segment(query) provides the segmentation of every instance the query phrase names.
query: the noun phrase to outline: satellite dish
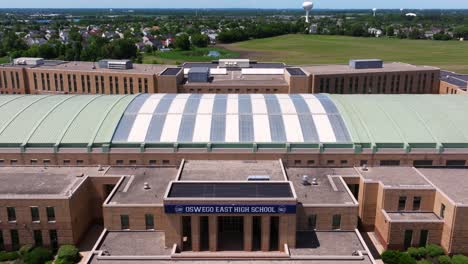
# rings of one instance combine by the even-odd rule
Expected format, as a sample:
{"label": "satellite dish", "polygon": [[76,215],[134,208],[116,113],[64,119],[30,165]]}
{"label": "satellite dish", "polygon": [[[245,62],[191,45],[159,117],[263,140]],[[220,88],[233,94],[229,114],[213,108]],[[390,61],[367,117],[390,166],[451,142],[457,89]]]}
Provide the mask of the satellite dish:
{"label": "satellite dish", "polygon": [[306,12],[306,23],[309,23],[309,14],[311,10],[312,10],[314,5],[312,1],[305,1],[302,6],[303,8]]}

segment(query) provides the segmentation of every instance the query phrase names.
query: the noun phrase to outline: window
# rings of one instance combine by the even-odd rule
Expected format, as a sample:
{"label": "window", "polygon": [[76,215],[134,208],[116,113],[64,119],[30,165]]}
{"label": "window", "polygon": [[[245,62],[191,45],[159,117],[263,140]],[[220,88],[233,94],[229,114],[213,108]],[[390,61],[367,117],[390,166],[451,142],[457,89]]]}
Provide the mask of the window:
{"label": "window", "polygon": [[16,220],[16,211],[14,207],[7,207],[7,213],[8,221],[11,222],[15,222]]}
{"label": "window", "polygon": [[12,229],[11,231],[10,229],[11,242],[12,246],[12,250],[17,251],[15,250],[19,250],[20,245],[19,236],[18,230],[14,229]]}
{"label": "window", "polygon": [[409,248],[410,246],[411,248],[413,236],[413,230],[405,230],[404,237],[404,248],[405,250]]}
{"label": "window", "polygon": [[307,225],[309,230],[315,230],[316,228],[317,219],[317,215],[315,214],[308,216],[308,220]]}
{"label": "window", "polygon": [[69,160],[63,160],[63,163],[64,165],[68,165],[72,162]]}
{"label": "window", "polygon": [[440,212],[440,216],[441,218],[445,218],[445,212],[446,208],[445,204],[441,204]]}
{"label": "window", "polygon": [[334,165],[335,163],[335,161],[333,160],[327,160],[327,165]]}
{"label": "window", "polygon": [[346,160],[342,160],[340,161],[341,165],[347,165],[348,163],[348,161]]}
{"label": "window", "polygon": [[428,235],[429,231],[427,230],[421,230],[420,232],[420,236],[419,247],[425,247],[427,244],[428,239]]}
{"label": "window", "polygon": [[10,165],[16,165],[18,161],[16,159],[12,159],[11,161],[10,159]]}
{"label": "window", "polygon": [[405,196],[400,196],[399,198],[398,207],[398,211],[404,211],[406,208],[406,203],[407,197]]}
{"label": "window", "polygon": [[296,165],[301,165],[301,160],[295,160],[294,163]]}
{"label": "window", "polygon": [[84,161],[82,160],[77,160],[76,163],[78,165],[83,165],[84,163]]}
{"label": "window", "polygon": [[124,230],[128,230],[129,228],[129,216],[127,215],[122,215],[120,216],[121,224],[121,229]]}
{"label": "window", "polygon": [[4,165],[4,160],[2,159],[0,159],[0,166]]}
{"label": "window", "polygon": [[307,163],[309,165],[314,165],[315,164],[315,160],[308,160]]}
{"label": "window", "polygon": [[40,221],[39,208],[37,207],[32,207],[30,208],[31,212],[31,218],[32,222],[38,222]]}
{"label": "window", "polygon": [[413,210],[415,211],[419,211],[421,206],[421,199],[423,199],[419,196],[415,196],[413,199]]}
{"label": "window", "polygon": [[43,244],[42,231],[40,230],[34,230],[33,233],[35,246],[42,246]]}
{"label": "window", "polygon": [[124,161],[122,160],[117,160],[116,163],[116,165],[124,165]]}
{"label": "window", "polygon": [[153,230],[155,229],[154,222],[154,215],[152,214],[145,214],[145,221],[146,229],[149,230]]}
{"label": "window", "polygon": [[446,166],[465,166],[465,160],[447,160],[446,162]]}
{"label": "window", "polygon": [[155,160],[150,160],[149,163],[149,165],[156,165],[157,163],[157,161]]}
{"label": "window", "polygon": [[341,215],[337,214],[335,215],[333,215],[332,224],[332,228],[333,230],[337,230],[341,228]]}
{"label": "window", "polygon": [[164,160],[162,161],[163,165],[169,165],[170,163],[170,161],[168,160]]}
{"label": "window", "polygon": [[43,162],[44,165],[49,165],[50,164],[50,160],[48,159],[44,159]]}
{"label": "window", "polygon": [[135,160],[131,160],[130,159],[129,164],[135,166],[133,165],[137,165],[137,161]]}
{"label": "window", "polygon": [[55,208],[53,207],[46,207],[47,218],[48,222],[54,222],[56,219],[55,212]]}
{"label": "window", "polygon": [[1,229],[0,232],[0,251],[4,251],[5,250],[4,243],[3,231]]}
{"label": "window", "polygon": [[360,164],[361,167],[368,164],[368,161],[366,160],[362,160],[361,159]]}
{"label": "window", "polygon": [[58,249],[58,237],[57,230],[49,230],[49,235],[51,248],[54,250]]}
{"label": "window", "polygon": [[418,166],[432,166],[433,164],[433,160],[417,160],[413,161],[413,166],[417,167]]}
{"label": "window", "polygon": [[400,160],[381,160],[380,162],[380,166],[400,166]]}
{"label": "window", "polygon": [[36,165],[37,163],[37,159],[31,159],[30,162],[31,165]]}

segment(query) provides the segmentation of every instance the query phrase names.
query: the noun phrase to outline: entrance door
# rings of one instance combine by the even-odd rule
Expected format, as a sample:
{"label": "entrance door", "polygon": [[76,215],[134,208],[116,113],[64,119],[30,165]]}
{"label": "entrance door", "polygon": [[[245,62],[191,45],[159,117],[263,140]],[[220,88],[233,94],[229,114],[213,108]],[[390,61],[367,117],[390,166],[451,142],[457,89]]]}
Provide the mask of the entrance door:
{"label": "entrance door", "polygon": [[279,251],[279,217],[275,216],[270,218],[270,251]]}
{"label": "entrance door", "polygon": [[420,239],[419,246],[421,247],[425,247],[427,243],[428,239],[428,230],[421,230],[420,233]]}
{"label": "entrance door", "polygon": [[191,223],[191,217],[189,216],[183,216],[182,219],[182,250],[187,251],[191,251],[192,249],[192,242]]}
{"label": "entrance door", "polygon": [[404,248],[405,250],[409,248],[410,247],[411,247],[413,235],[413,230],[405,230],[404,243]]}
{"label": "entrance door", "polygon": [[261,216],[254,216],[253,219],[252,238],[252,250],[255,251],[261,251],[261,236],[262,238],[261,228],[262,224],[261,223]]}
{"label": "entrance door", "polygon": [[230,217],[224,216],[219,216],[218,219],[218,246],[219,250],[224,251],[243,251],[244,247],[244,221],[243,217],[229,216]]}
{"label": "entrance door", "polygon": [[200,219],[200,250],[203,251],[208,251],[209,249],[209,223],[208,216],[201,216]]}

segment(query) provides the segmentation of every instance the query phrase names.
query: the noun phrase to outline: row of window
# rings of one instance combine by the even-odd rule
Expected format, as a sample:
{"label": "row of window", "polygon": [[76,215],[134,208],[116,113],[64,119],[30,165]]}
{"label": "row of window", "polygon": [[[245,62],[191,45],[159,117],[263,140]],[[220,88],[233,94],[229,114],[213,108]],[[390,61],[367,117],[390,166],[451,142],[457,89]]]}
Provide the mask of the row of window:
{"label": "row of window", "polygon": [[[307,216],[307,229],[310,230],[316,230],[317,228],[317,214],[312,214]],[[340,230],[341,228],[341,216],[340,214],[337,214],[333,215],[331,220],[332,224],[332,229],[335,230]]]}
{"label": "row of window", "polygon": [[[145,226],[146,230],[155,230],[154,215],[152,214],[145,214]],[[130,230],[130,219],[129,215],[120,215],[120,219],[121,229],[124,230]]]}
{"label": "row of window", "polygon": [[[40,222],[40,218],[39,207],[34,206],[30,207],[31,222],[35,223]],[[6,208],[7,212],[7,216],[8,222],[17,222],[16,209],[15,207],[8,207]],[[46,207],[45,209],[48,223],[49,222],[55,222],[56,219],[55,214],[55,208],[53,207]]]}
{"label": "row of window", "polygon": [[[363,94],[375,92],[379,94],[383,93],[383,94],[387,93],[387,88],[388,78],[386,74],[382,76],[378,76],[350,77],[348,80],[348,88],[347,93],[356,94],[360,93]],[[345,94],[345,77],[336,77],[334,81],[335,87],[331,88],[331,78],[319,78],[319,93],[334,93]],[[404,75],[404,91],[399,91],[402,75],[392,75],[391,78],[389,93],[411,93],[410,87],[413,87],[414,81],[414,76]],[[427,82],[427,73],[419,73],[417,79],[416,93],[423,93]],[[431,87],[433,86],[435,79],[435,74],[431,73]]]}
{"label": "row of window", "polygon": [[[419,196],[414,196],[413,199],[412,210],[415,211],[419,211],[421,207],[421,202],[422,198]],[[406,209],[407,197],[405,196],[400,196],[399,198],[398,207],[398,211],[405,211]]]}
{"label": "row of window", "polygon": [[[404,246],[405,250],[412,246],[415,246],[413,242],[413,235],[414,231],[412,230],[405,230],[404,233]],[[427,245],[429,236],[429,230],[420,230],[420,233],[418,247],[424,247]]]}
{"label": "row of window", "polygon": [[19,73],[17,72],[10,72],[9,75],[10,79],[11,87],[8,86],[8,82],[7,77],[8,76],[6,71],[2,71],[2,74],[0,74],[0,89],[5,89],[9,88],[16,89],[20,89],[21,87],[20,79],[19,77]]}
{"label": "row of window", "polygon": [[243,93],[275,93],[279,92],[279,89],[273,88],[275,89],[265,88],[257,88],[253,89],[249,88],[244,89],[234,88],[236,89],[231,88],[225,89],[216,88],[216,89],[212,88],[206,89],[201,88],[193,89],[195,88],[192,88],[188,89],[182,89],[178,92],[200,93],[236,93],[234,94]]}
{"label": "row of window", "polygon": [[[53,78],[55,91],[78,93],[78,83],[76,74],[66,74],[68,87],[64,85],[64,74],[60,73],[40,73],[41,88],[48,91],[52,91],[51,78]],[[134,82],[138,84],[138,93],[149,93],[148,83],[149,84],[148,78],[143,78],[123,77],[123,84],[124,94],[134,94]],[[91,76],[89,75],[80,75],[81,87],[81,93],[92,93]],[[105,80],[104,76],[99,76],[95,75],[94,80],[95,94],[105,94]],[[115,77],[109,76],[109,94],[120,94],[120,88],[119,77]],[[38,90],[39,74],[37,73],[33,73],[33,78],[34,90]],[[67,87],[67,91],[63,90]]]}
{"label": "row of window", "polygon": [[[10,235],[10,240],[12,248],[12,250],[19,250],[19,249],[21,245],[19,233],[20,232],[16,229],[11,229],[10,231],[9,229]],[[49,240],[50,238],[50,244],[51,248],[55,250],[58,249],[58,235],[57,230],[48,230]],[[43,240],[43,234],[42,230],[32,230],[33,232],[34,245],[39,247],[44,245]],[[0,249],[1,251],[5,250],[5,242],[4,237],[3,230],[0,230]]]}

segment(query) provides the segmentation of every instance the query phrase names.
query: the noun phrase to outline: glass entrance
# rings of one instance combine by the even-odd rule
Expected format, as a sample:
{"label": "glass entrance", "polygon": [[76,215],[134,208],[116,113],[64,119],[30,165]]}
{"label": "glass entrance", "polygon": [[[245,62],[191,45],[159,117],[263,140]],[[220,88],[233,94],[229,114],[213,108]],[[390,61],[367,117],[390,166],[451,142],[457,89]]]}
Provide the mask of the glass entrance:
{"label": "glass entrance", "polygon": [[218,219],[218,249],[221,251],[243,251],[244,247],[244,218],[236,216],[219,216]]}

